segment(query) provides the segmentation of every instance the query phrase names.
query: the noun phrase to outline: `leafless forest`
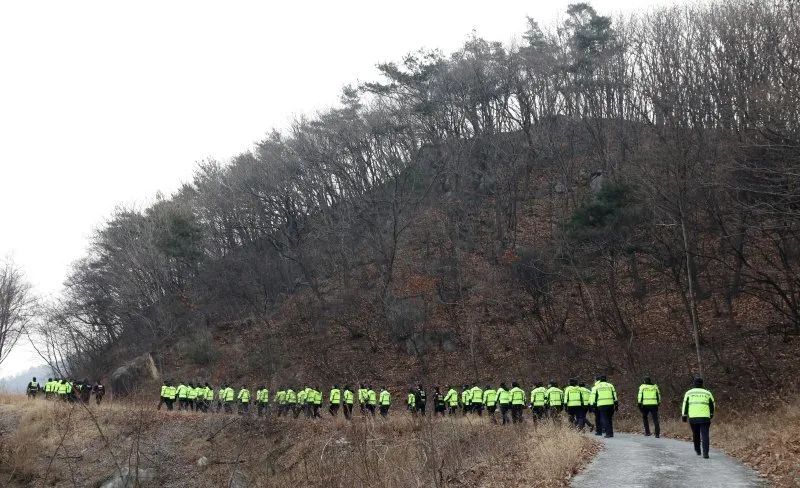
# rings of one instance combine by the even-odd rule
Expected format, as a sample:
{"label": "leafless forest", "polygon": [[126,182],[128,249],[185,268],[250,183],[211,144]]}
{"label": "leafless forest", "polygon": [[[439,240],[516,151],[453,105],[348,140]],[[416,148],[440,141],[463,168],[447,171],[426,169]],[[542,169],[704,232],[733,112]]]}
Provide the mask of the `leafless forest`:
{"label": "leafless forest", "polygon": [[[375,81],[346,87],[337,108],[296,120],[288,131],[274,132],[227,163],[201,162],[191,183],[147,208],[121,208],[94,234],[88,254],[75,264],[62,298],[48,305],[37,327],[40,352],[69,374],[101,377],[120,360],[151,350],[168,370],[170,361],[214,365],[222,346],[213,340],[242,328],[263,342],[250,342],[241,354],[260,354],[268,374],[286,377],[285,355],[325,360],[329,344],[368,358],[391,357],[411,366],[451,358],[461,377],[498,377],[497,367],[513,355],[519,374],[584,374],[601,369],[617,375],[652,372],[683,386],[688,375],[701,370],[717,380],[774,388],[797,366],[800,314],[800,6],[792,0],[732,0],[669,8],[612,20],[582,3],[571,6],[560,25],[540,26],[531,20],[518,45],[509,46],[471,36],[456,53],[416,52],[397,62],[378,65]],[[289,327],[307,339],[296,351]],[[239,368],[230,375],[263,374]]]}

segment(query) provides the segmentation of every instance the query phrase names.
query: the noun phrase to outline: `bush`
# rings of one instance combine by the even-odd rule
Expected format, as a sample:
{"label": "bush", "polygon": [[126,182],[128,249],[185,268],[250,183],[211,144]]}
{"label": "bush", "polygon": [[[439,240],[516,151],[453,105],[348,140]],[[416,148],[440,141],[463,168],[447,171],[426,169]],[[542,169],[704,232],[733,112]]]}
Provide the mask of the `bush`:
{"label": "bush", "polygon": [[189,338],[186,348],[186,355],[194,364],[202,366],[211,365],[216,358],[217,354],[214,344],[213,338],[209,330],[205,329],[199,331]]}

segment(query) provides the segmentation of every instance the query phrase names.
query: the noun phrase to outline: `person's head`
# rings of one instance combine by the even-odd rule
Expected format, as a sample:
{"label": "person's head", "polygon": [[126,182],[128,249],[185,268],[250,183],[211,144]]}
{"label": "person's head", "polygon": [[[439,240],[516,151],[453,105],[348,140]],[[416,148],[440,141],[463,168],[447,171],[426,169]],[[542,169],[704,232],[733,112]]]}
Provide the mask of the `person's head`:
{"label": "person's head", "polygon": [[512,384],[512,388],[517,388],[519,385],[517,381],[513,381]]}
{"label": "person's head", "polygon": [[437,393],[439,392],[439,388],[440,387],[436,386],[434,388]]}
{"label": "person's head", "polygon": [[420,390],[424,389],[423,388],[423,386],[421,383],[417,385],[417,388]]}
{"label": "person's head", "polygon": [[205,384],[205,387],[210,388],[210,385],[207,381]]}
{"label": "person's head", "polygon": [[578,386],[581,387],[586,387],[586,386],[585,382],[579,382]]}
{"label": "person's head", "polygon": [[52,379],[52,378],[48,378],[48,382],[54,381]]}
{"label": "person's head", "polygon": [[607,380],[607,376],[604,374],[603,374],[599,376],[599,381],[604,382],[608,381]]}
{"label": "person's head", "polygon": [[469,389],[469,385],[468,384],[464,384],[463,387],[464,390]]}
{"label": "person's head", "polygon": [[541,381],[538,381],[535,383],[537,387],[543,387],[544,385],[545,384]]}
{"label": "person's head", "polygon": [[643,380],[643,383],[646,384],[652,384],[652,380],[650,376],[645,376]]}
{"label": "person's head", "polygon": [[693,386],[697,388],[699,388],[703,387],[704,383],[704,381],[702,377],[695,377],[693,381]]}
{"label": "person's head", "polygon": [[507,389],[506,383],[502,382],[501,381],[500,388],[504,390]]}
{"label": "person's head", "polygon": [[33,376],[32,381],[36,382],[34,381],[37,381],[36,377],[34,377]]}
{"label": "person's head", "polygon": [[334,384],[334,389],[339,389],[339,388],[338,384]]}
{"label": "person's head", "polygon": [[486,385],[484,389],[485,390],[490,390],[491,388],[491,386],[490,385]]}
{"label": "person's head", "polygon": [[553,387],[557,386],[557,382],[555,380],[551,379],[549,383],[549,386]]}
{"label": "person's head", "polygon": [[595,377],[595,381],[601,381],[602,376],[601,374],[597,374]]}
{"label": "person's head", "polygon": [[363,383],[360,383],[360,388],[362,389],[366,388],[365,387]]}
{"label": "person's head", "polygon": [[577,379],[571,378],[569,381],[570,386],[577,386]]}

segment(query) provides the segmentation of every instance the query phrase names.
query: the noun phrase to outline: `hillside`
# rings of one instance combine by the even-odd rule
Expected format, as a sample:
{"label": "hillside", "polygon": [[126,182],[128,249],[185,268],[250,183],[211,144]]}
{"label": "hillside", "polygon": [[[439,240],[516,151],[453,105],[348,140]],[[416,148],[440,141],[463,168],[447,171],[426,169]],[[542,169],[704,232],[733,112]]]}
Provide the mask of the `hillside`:
{"label": "hillside", "polygon": [[[584,3],[570,6],[561,24],[541,27],[532,20],[519,45],[507,46],[472,36],[455,53],[416,52],[399,62],[379,64],[376,80],[344,88],[339,105],[271,134],[228,162],[202,162],[191,182],[145,209],[121,209],[94,234],[88,254],[76,264],[62,296],[50,306],[37,331],[55,358],[68,358],[69,375],[104,379],[125,360],[151,352],[163,377],[177,380],[286,385],[368,382],[389,387],[398,399],[410,383],[445,384],[555,381],[606,373],[619,386],[623,412],[633,413],[635,388],[646,373],[660,384],[671,413],[693,376],[702,374],[724,408],[745,413],[776,409],[797,391],[800,371],[800,216],[799,35],[795,2],[735,0],[661,9],[624,19],[611,19]],[[142,383],[142,395],[156,395],[158,384]]]}

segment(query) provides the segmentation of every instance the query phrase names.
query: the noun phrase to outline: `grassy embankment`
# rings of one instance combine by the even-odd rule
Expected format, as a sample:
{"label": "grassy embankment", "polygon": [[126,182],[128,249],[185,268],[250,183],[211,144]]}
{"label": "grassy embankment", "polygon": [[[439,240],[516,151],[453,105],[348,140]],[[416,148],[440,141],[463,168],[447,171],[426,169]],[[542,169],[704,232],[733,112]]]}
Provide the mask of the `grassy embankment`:
{"label": "grassy embankment", "polygon": [[[250,486],[286,486],[300,483],[307,486],[499,486],[520,485],[548,487],[565,486],[572,475],[590,458],[597,447],[592,439],[565,428],[550,424],[501,427],[483,419],[470,418],[418,420],[398,411],[388,420],[366,420],[357,415],[354,422],[327,418],[315,421],[212,415],[162,411],[156,412],[150,403],[110,403],[99,408],[59,404],[38,400],[31,402],[16,396],[1,396],[0,409],[0,486],[96,486],[100,481],[124,467],[156,468],[155,485],[186,486],[228,486],[234,478],[247,478]],[[199,467],[197,460],[205,456],[209,464]]]}

